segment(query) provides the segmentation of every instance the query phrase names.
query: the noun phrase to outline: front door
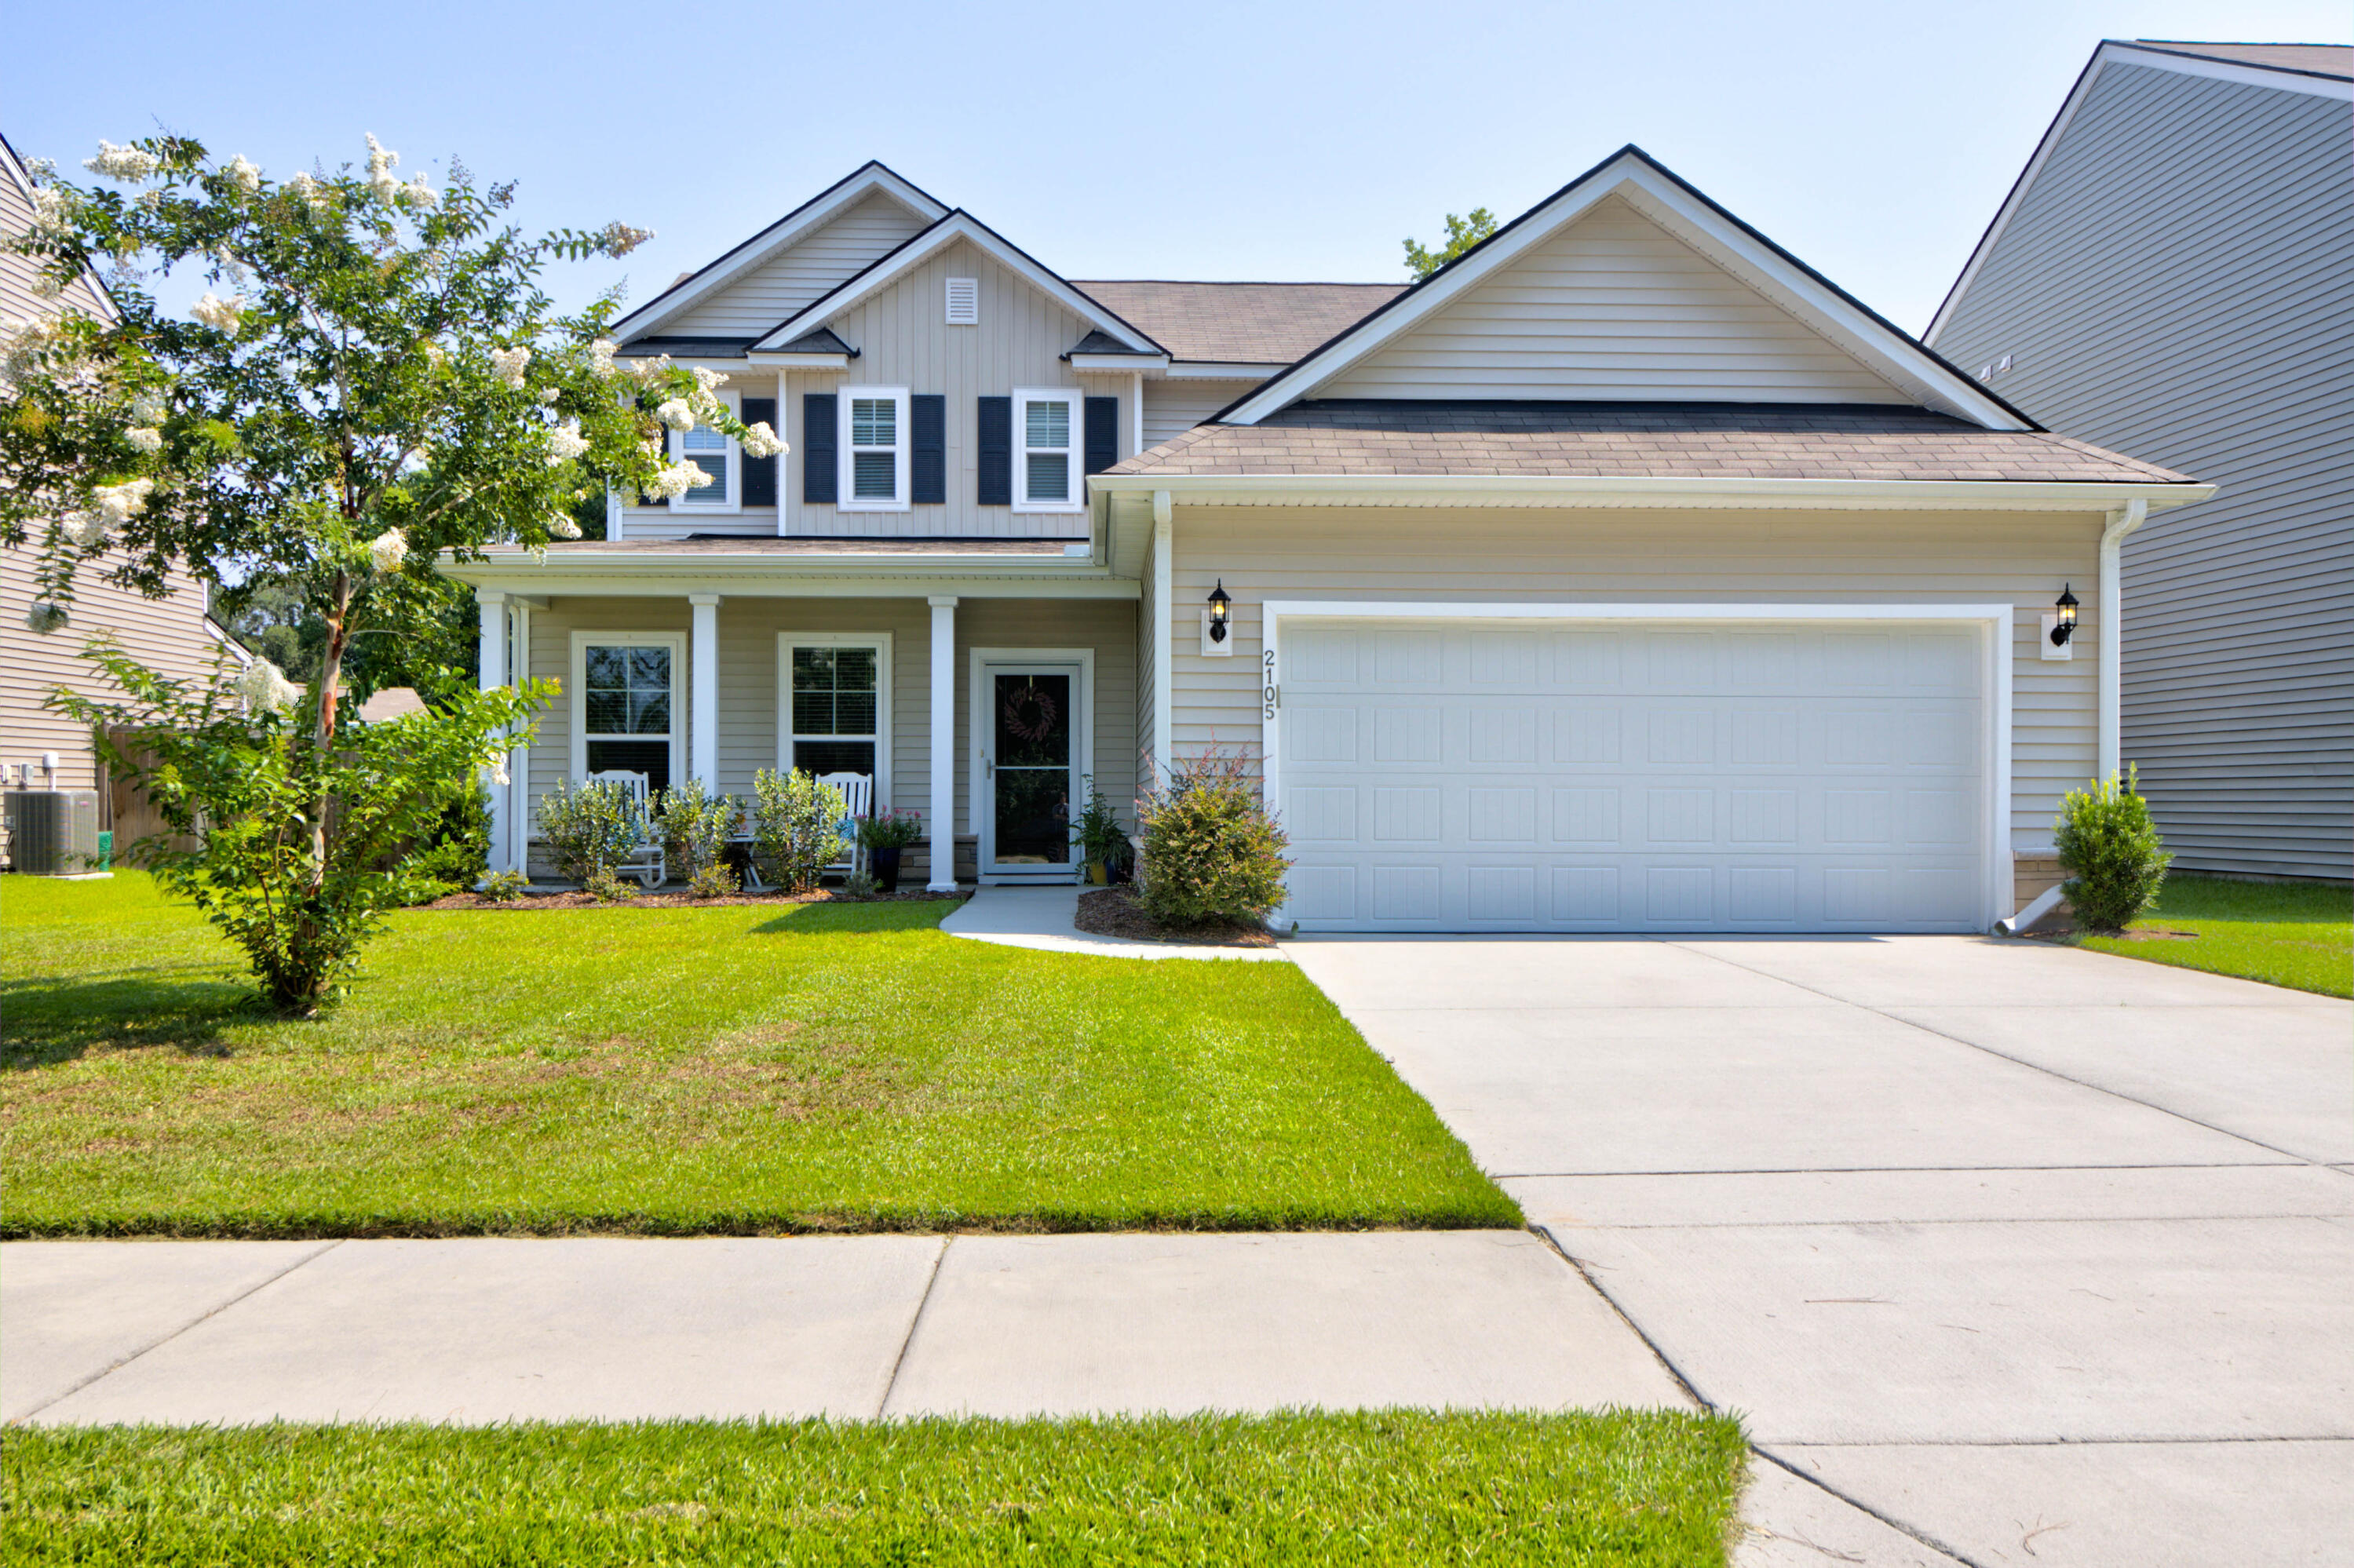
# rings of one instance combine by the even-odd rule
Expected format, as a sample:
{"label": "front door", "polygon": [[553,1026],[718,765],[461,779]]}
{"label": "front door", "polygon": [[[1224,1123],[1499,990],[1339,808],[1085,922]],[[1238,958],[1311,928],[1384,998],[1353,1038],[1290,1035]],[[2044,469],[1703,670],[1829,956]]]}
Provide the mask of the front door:
{"label": "front door", "polygon": [[1079,672],[1076,665],[1043,662],[982,665],[986,700],[982,772],[985,794],[980,833],[981,871],[985,876],[1066,875],[1074,858],[1069,826],[1077,779],[1075,770]]}

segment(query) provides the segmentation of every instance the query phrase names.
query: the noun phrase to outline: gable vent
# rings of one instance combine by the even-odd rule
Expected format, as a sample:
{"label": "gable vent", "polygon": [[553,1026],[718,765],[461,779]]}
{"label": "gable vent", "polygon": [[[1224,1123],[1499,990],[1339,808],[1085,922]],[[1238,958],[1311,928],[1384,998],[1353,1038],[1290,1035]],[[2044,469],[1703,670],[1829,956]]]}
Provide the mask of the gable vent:
{"label": "gable vent", "polygon": [[946,281],[946,321],[948,324],[977,324],[979,318],[979,291],[977,278],[950,278]]}

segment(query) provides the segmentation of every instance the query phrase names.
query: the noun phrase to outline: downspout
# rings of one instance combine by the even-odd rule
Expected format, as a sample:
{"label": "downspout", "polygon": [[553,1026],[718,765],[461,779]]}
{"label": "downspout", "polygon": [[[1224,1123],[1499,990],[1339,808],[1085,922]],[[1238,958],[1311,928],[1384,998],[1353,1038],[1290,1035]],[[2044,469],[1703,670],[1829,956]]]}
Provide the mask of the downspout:
{"label": "downspout", "polygon": [[2122,546],[2125,540],[2147,520],[2147,501],[2135,498],[2121,512],[2110,514],[2101,538],[2099,555],[2100,625],[2099,631],[2097,747],[2097,778],[2105,780],[2121,772],[2122,602]]}

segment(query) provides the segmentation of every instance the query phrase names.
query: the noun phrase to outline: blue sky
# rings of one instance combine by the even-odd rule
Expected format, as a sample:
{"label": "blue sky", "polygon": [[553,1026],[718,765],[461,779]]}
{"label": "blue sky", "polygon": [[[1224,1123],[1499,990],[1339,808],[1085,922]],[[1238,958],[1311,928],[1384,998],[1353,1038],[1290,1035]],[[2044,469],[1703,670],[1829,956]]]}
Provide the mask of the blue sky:
{"label": "blue sky", "polygon": [[618,217],[658,234],[626,263],[573,270],[557,286],[575,301],[626,274],[638,300],[718,253],[871,156],[981,217],[1066,276],[1377,280],[1402,276],[1401,238],[1437,238],[1442,213],[1483,205],[1510,217],[1630,140],[1907,329],[1920,331],[2097,40],[2105,37],[2354,42],[2354,13],[2344,4],[2102,3],[1458,5],[1217,3],[1154,6],[861,5],[333,4],[18,5],[0,62],[0,126],[21,153],[78,163],[101,136],[119,141],[165,125],[273,173],[359,158],[365,131],[404,154],[404,173],[459,155],[482,176],[519,180],[526,222],[595,227]]}

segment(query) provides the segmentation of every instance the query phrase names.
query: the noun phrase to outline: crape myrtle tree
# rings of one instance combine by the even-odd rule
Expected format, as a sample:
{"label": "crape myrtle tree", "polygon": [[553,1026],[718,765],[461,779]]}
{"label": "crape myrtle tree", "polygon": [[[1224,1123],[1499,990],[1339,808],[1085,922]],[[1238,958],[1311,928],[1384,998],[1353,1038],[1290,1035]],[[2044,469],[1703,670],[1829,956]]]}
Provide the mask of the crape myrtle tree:
{"label": "crape myrtle tree", "polygon": [[[765,424],[744,428],[714,395],[715,377],[660,360],[618,363],[604,331],[619,307],[615,292],[574,315],[558,314],[538,279],[551,260],[623,256],[649,236],[621,224],[526,238],[508,219],[513,185],[480,185],[454,161],[439,189],[368,137],[366,164],[271,180],[243,156],[218,161],[194,139],[165,135],[101,148],[84,166],[104,183],[83,186],[37,167],[33,228],[4,241],[34,260],[52,298],[87,268],[103,268],[117,313],[110,319],[61,308],[36,321],[0,320],[0,543],[39,552],[32,631],[68,632],[77,577],[89,573],[158,596],[175,562],[214,587],[227,603],[267,590],[325,628],[316,674],[298,688],[267,660],[207,683],[165,680],[101,639],[86,649],[121,691],[120,700],[50,699],[97,731],[119,776],[143,785],[175,833],[133,850],[245,948],[272,1004],[300,1013],[318,1008],[405,885],[397,852],[521,738],[547,683],[482,694],[430,657],[403,661],[429,709],[390,725],[348,726],[341,708],[355,639],[385,637],[440,651],[458,586],[435,573],[436,561],[477,559],[485,546],[579,537],[571,512],[605,489],[674,498],[706,479],[695,465],[668,461],[664,430],[712,424],[762,456],[782,449]],[[185,318],[161,309],[147,283],[178,270],[207,287]]]}

